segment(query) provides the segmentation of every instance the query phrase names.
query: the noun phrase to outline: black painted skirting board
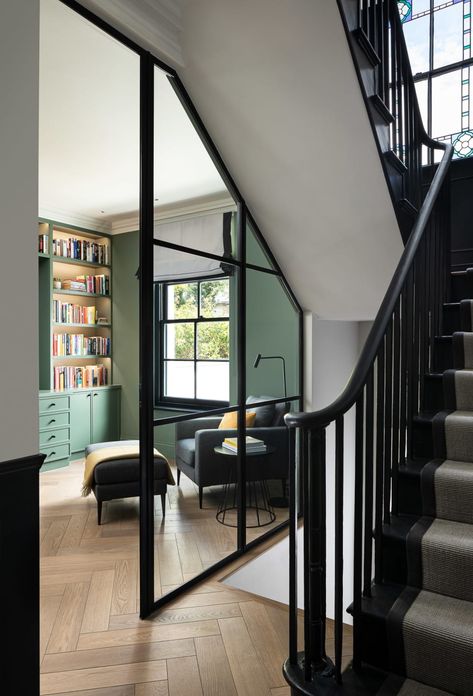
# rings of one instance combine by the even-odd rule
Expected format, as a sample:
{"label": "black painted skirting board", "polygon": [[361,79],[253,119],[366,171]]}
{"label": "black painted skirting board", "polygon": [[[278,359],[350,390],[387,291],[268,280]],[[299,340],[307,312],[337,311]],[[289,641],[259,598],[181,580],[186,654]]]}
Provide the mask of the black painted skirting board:
{"label": "black painted skirting board", "polygon": [[2,648],[0,652],[0,694],[20,694],[24,696],[39,696],[39,505],[39,471],[44,460],[44,455],[39,454],[19,459],[0,462],[0,581]]}

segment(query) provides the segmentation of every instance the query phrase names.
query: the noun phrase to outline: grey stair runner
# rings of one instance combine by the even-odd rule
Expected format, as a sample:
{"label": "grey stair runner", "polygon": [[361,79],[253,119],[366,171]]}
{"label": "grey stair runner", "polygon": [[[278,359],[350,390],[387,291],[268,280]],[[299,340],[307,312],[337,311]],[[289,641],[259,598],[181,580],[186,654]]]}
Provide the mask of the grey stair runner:
{"label": "grey stair runner", "polygon": [[437,414],[433,419],[434,459],[423,468],[421,479],[424,515],[411,530],[407,539],[408,573],[409,584],[395,604],[388,617],[392,670],[403,676],[390,677],[380,691],[378,696],[473,696],[473,331],[473,300],[461,302],[461,323],[468,331],[455,333],[453,337],[454,369],[444,372],[444,402],[446,410]]}
{"label": "grey stair runner", "polygon": [[390,676],[383,685],[377,696],[450,696],[452,695],[448,692],[443,691],[409,679],[403,680],[396,676]]}

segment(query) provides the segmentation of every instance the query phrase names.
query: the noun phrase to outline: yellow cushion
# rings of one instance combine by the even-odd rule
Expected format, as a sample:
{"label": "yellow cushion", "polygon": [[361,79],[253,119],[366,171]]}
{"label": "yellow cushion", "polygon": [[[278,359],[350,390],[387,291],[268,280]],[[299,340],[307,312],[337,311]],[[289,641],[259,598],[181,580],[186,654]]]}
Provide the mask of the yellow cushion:
{"label": "yellow cushion", "polygon": [[[236,429],[238,426],[238,412],[230,412],[225,414],[222,419],[219,425],[219,429]],[[254,424],[256,416],[256,412],[251,412],[247,411],[245,419],[246,423],[246,427],[252,427]]]}

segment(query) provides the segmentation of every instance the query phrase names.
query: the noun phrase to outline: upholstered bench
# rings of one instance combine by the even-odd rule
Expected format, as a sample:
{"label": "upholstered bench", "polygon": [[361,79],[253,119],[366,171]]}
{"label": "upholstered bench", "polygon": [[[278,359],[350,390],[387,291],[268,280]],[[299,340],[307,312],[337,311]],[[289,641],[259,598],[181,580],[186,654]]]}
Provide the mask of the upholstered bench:
{"label": "upholstered bench", "polygon": [[[136,497],[140,495],[140,465],[138,456],[125,459],[113,458],[103,461],[95,466],[92,490],[97,501],[97,508],[98,524],[101,525],[102,507],[103,502],[119,498]],[[168,462],[162,455],[154,457],[154,494],[161,494],[162,513],[164,518],[167,484],[173,481]],[[90,444],[85,450],[85,456],[98,449],[127,445],[134,446],[139,446],[139,441],[133,440],[125,440]]]}

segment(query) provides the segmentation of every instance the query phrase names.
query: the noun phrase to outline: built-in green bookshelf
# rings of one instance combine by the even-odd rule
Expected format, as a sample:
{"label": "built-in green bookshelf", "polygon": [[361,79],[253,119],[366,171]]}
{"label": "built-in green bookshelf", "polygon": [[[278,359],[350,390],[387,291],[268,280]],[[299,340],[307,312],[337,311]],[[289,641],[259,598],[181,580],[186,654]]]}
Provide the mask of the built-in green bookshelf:
{"label": "built-in green bookshelf", "polygon": [[[112,350],[105,355],[53,355],[53,338],[55,334],[83,334],[88,337],[112,338],[113,325],[112,316],[111,271],[112,267],[111,242],[109,235],[48,220],[42,218],[38,224],[39,308],[40,331],[39,336],[40,390],[67,391],[77,388],[77,379],[102,379],[105,371],[107,376],[106,384],[112,385]],[[108,288],[108,293],[90,292],[59,287],[65,281],[86,282],[85,276],[94,277],[88,282],[92,288]],[[83,315],[92,312],[94,321],[82,322]],[[97,385],[82,382],[84,389],[90,389]],[[57,320],[63,314],[65,321]],[[96,322],[100,316],[103,322]]]}

